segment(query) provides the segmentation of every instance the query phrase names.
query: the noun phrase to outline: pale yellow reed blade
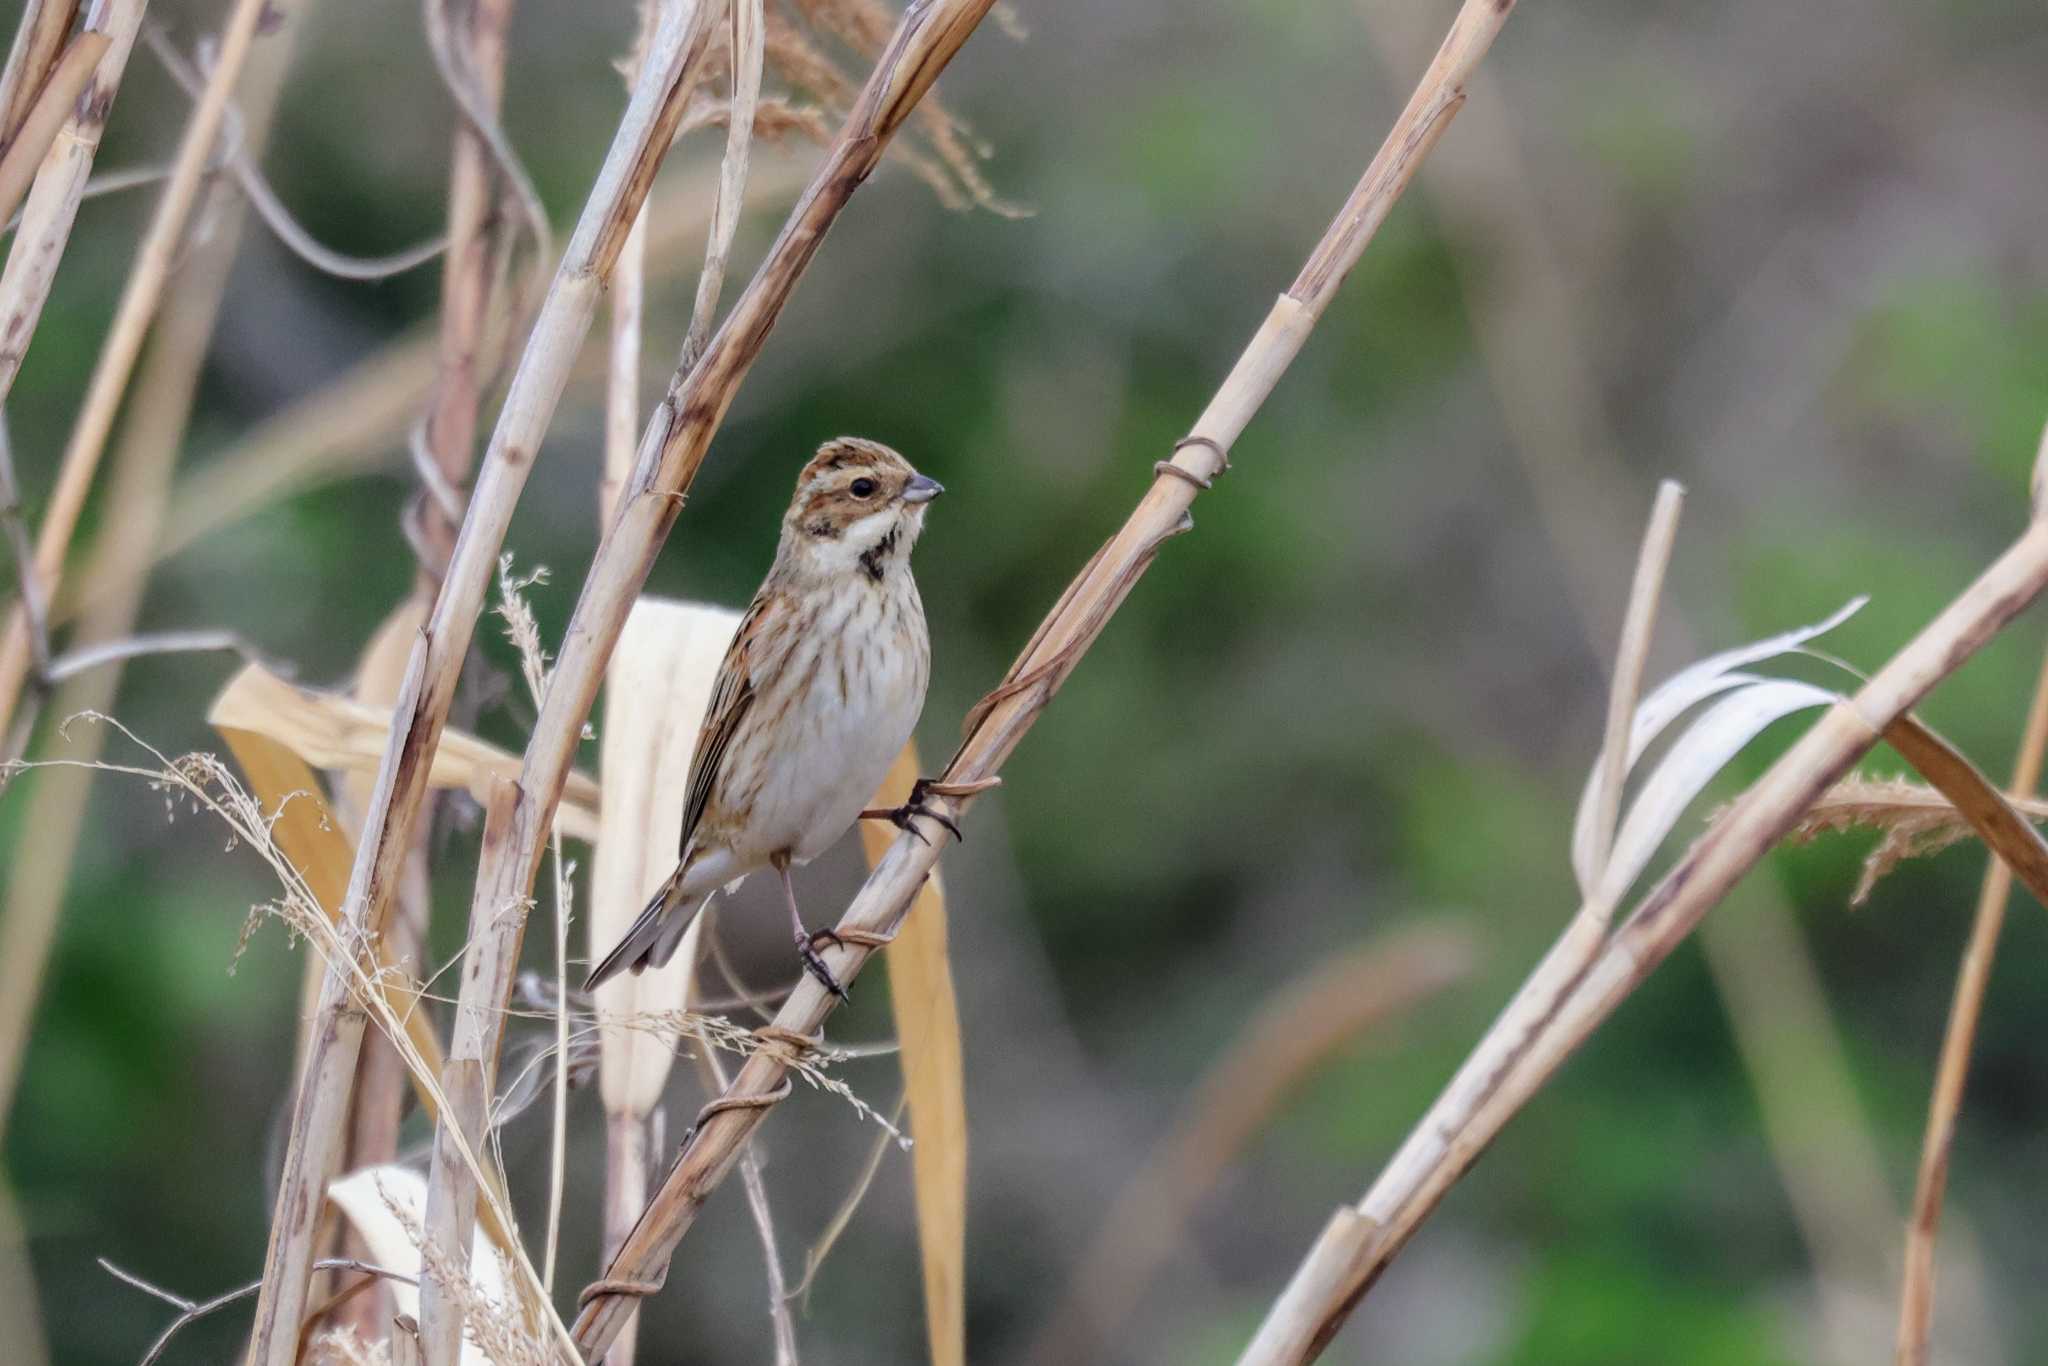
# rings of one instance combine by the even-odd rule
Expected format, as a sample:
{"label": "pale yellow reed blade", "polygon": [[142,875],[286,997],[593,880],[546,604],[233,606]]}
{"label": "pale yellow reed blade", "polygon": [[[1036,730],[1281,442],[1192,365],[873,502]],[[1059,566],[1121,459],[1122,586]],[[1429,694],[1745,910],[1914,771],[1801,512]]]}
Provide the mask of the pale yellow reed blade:
{"label": "pale yellow reed blade", "polygon": [[[588,945],[593,961],[619,941],[675,865],[691,756],[718,669],[741,616],[724,608],[643,597],[633,608],[607,673],[600,764],[609,794],[597,834]],[[600,1088],[607,1113],[645,1117],[658,1102],[674,1058],[671,1043],[650,1030],[608,1026],[600,1028]],[[596,988],[595,1003],[600,1016],[615,1017],[682,1010],[688,1006],[700,919],[665,968],[621,974]]]}
{"label": "pale yellow reed blade", "polygon": [[[964,1067],[957,1002],[947,949],[947,914],[937,869],[919,891],[898,935],[885,952],[912,1136],[913,1183],[924,1281],[927,1324],[933,1366],[963,1366],[965,1359],[965,1242],[968,1151],[964,1091]],[[872,805],[892,808],[906,801],[920,770],[914,741],[901,752]],[[871,867],[882,858],[897,833],[890,825],[872,821],[861,823],[862,846]]]}
{"label": "pale yellow reed blade", "polygon": [[[318,769],[374,773],[382,762],[391,710],[291,684],[258,664],[250,664],[234,677],[214,702],[207,719],[218,729],[236,729],[274,739]],[[435,788],[464,788],[483,801],[493,777],[517,777],[519,758],[469,735],[451,730],[444,732],[431,766],[429,782]],[[597,834],[599,796],[596,780],[579,771],[570,775],[557,818],[563,834],[588,841]]]}

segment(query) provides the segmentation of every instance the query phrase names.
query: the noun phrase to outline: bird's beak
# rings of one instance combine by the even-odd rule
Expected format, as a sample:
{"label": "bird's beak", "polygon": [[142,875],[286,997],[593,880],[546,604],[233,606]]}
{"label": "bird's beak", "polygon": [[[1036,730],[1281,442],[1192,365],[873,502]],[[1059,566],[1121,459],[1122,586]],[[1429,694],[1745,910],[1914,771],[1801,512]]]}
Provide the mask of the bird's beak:
{"label": "bird's beak", "polygon": [[903,501],[912,504],[921,504],[929,502],[944,492],[943,486],[937,481],[921,474],[917,474],[907,483],[901,495]]}

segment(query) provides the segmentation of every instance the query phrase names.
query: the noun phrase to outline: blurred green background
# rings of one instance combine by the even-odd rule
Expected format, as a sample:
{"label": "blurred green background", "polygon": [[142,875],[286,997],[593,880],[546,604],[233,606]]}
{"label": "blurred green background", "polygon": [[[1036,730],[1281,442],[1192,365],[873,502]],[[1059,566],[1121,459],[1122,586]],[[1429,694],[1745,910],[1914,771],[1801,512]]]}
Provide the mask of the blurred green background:
{"label": "blurred green background", "polygon": [[[1199,1201],[1186,1234],[1093,1360],[1228,1361],[1337,1202],[1355,1199],[1576,905],[1565,852],[1643,516],[1660,476],[1691,490],[1652,671],[1873,598],[1829,645],[1857,666],[1876,666],[2016,533],[2048,396],[2048,16],[2023,0],[1741,0],[1720,6],[1531,0],[1511,19],[1464,111],[1196,512],[1017,754],[947,865],[970,1083],[970,1358],[1023,1361],[1106,1210],[1186,1095],[1264,1001],[1335,954],[1403,925],[1458,924],[1478,946],[1474,975],[1320,1069]],[[945,210],[912,175],[888,167],[853,201],[746,383],[655,573],[655,590],[739,605],[765,570],[792,476],[816,442],[845,431],[890,441],[949,487],[917,555],[936,658],[922,741],[934,764],[1073,571],[1122,518],[1319,235],[1406,97],[1454,6],[1361,0],[1315,5],[1058,1],[1017,7],[1026,34],[978,33],[941,87],[994,152],[986,174],[1029,218]],[[1446,1202],[1329,1353],[1329,1360],[1428,1363],[1848,1363],[1887,1355],[1902,1229],[1936,1049],[1984,855],[1972,845],[1905,868],[1847,911],[1865,834],[1778,854],[1597,1035]],[[259,1274],[286,1093],[301,950],[269,925],[229,972],[263,869],[137,782],[98,780],[4,1150],[55,1363],[132,1363],[167,1315],[95,1268],[99,1255],[197,1297]],[[2036,1003],[2048,921],[2020,894],[1995,972],[1958,1142],[1941,1276],[1941,1362],[2046,1360],[2048,1038]],[[311,3],[265,167],[287,203],[334,246],[376,253],[440,230],[450,120],[411,4]],[[410,481],[396,440],[378,468],[267,505],[163,563],[146,598],[146,627],[232,626],[314,683],[338,685],[413,571],[397,518]],[[251,228],[233,276],[181,468],[201,470],[243,433],[434,313],[436,270],[368,286],[321,278]],[[571,223],[618,115],[630,6],[526,0],[513,30],[506,121],[558,224]],[[35,518],[153,194],[88,203],[7,416]],[[892,1155],[798,1322],[807,1360],[913,1361],[923,1337],[906,1161]],[[648,1314],[643,1361],[766,1360],[758,1253],[741,1199],[717,1196]],[[553,639],[593,551],[600,414],[584,385],[555,420],[508,545],[555,575],[531,600]],[[796,1262],[847,1190],[874,1134],[833,1098],[803,1091],[763,1131],[786,1257]],[[1991,772],[2005,773],[2047,633],[2033,612],[1940,690],[1923,714]],[[132,666],[115,713],[166,753],[219,746],[201,717],[232,664],[202,656]],[[158,65],[138,51],[99,165],[165,161],[185,105]],[[595,1095],[574,1097],[566,1281],[594,1268],[603,1141]],[[451,808],[439,847],[436,944],[457,943],[476,836]],[[678,342],[695,271],[672,261],[650,288],[649,394]],[[539,1217],[547,1122],[538,1108],[504,1139],[526,1219]],[[778,921],[735,912],[727,935],[755,981],[786,970]],[[170,1361],[230,1360],[247,1315],[225,1313],[180,1337]],[[803,874],[814,919],[858,885],[850,846]],[[46,774],[0,794],[0,860],[30,859],[19,832]],[[165,0],[152,10],[185,46],[218,24],[222,4]],[[879,985],[833,1023],[845,1041],[887,1034]],[[886,1059],[847,1072],[860,1094],[887,1106],[898,1083]],[[747,220],[734,289],[780,219],[780,205]],[[479,725],[515,746],[531,713],[507,703]],[[684,144],[671,173],[712,163],[716,133]],[[1796,727],[1783,725],[1735,766],[1753,776]],[[675,1082],[671,1137],[698,1102]]]}

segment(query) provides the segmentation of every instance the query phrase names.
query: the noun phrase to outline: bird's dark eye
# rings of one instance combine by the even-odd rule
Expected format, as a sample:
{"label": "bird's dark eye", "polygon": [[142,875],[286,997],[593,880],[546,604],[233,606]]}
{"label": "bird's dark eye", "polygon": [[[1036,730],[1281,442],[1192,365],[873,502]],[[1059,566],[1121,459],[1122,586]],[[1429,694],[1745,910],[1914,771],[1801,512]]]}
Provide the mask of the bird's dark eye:
{"label": "bird's dark eye", "polygon": [[849,487],[849,491],[856,499],[865,499],[871,497],[877,490],[879,484],[872,478],[862,477],[853,481]]}

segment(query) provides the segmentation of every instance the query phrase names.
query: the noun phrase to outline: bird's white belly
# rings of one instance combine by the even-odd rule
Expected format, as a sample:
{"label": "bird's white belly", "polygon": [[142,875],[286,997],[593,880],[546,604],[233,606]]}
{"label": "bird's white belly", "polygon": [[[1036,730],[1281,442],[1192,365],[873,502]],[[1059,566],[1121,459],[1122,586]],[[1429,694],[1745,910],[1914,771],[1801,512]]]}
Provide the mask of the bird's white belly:
{"label": "bird's white belly", "polygon": [[923,702],[923,670],[899,652],[876,650],[848,663],[846,693],[840,692],[841,671],[830,661],[815,671],[807,699],[795,710],[807,723],[793,728],[792,745],[778,745],[755,803],[753,827],[770,852],[788,848],[796,862],[809,862],[835,843],[869,802],[913,729]]}

